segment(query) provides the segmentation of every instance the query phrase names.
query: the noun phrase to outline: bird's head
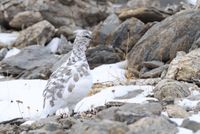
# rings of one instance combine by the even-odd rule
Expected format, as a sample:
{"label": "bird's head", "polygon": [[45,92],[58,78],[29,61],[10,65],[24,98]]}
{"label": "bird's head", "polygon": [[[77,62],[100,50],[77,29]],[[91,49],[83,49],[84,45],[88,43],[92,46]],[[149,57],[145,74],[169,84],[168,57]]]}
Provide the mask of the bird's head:
{"label": "bird's head", "polygon": [[85,46],[87,49],[89,47],[89,43],[92,38],[92,32],[88,30],[81,30],[83,29],[79,30],[74,31],[74,32],[76,36],[75,40],[75,44],[81,44],[83,48]]}
{"label": "bird's head", "polygon": [[75,33],[76,37],[80,37],[90,39],[88,40],[92,39],[92,32],[88,30],[86,30],[80,29],[82,30],[77,30],[73,32]]}

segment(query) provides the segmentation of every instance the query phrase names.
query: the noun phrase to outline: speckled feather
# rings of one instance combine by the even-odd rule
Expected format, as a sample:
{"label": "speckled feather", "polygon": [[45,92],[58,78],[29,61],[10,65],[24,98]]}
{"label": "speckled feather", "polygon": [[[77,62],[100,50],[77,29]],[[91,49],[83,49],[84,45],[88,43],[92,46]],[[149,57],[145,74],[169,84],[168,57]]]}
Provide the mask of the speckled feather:
{"label": "speckled feather", "polygon": [[91,35],[91,32],[84,30],[80,30],[82,31],[78,31],[75,41],[74,41],[72,53],[65,63],[64,63],[54,72],[53,72],[48,81],[45,89],[43,92],[44,100],[43,107],[43,111],[41,117],[46,117],[55,113],[58,109],[68,107],[70,111],[71,110],[73,109],[77,102],[78,102],[87,95],[88,92],[92,85],[92,78],[90,73],[90,69],[86,58],[85,52],[89,44],[90,39]]}

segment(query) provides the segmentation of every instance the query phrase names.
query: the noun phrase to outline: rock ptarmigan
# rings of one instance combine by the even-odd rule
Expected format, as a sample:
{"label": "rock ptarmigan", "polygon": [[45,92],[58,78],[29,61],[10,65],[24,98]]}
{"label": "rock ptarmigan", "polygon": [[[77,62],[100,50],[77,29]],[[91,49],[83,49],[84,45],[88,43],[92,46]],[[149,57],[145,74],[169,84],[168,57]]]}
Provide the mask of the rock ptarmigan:
{"label": "rock ptarmigan", "polygon": [[48,81],[45,89],[43,92],[44,101],[43,104],[43,110],[41,115],[41,119],[54,114],[57,110],[66,108],[66,106],[69,110],[69,112],[71,112],[79,101],[86,96],[88,92],[92,85],[92,77],[91,75],[90,70],[86,57],[85,52],[88,46],[89,46],[89,42],[91,39],[91,32],[86,30],[78,30],[76,33],[76,37],[74,42],[73,44],[73,48],[70,57],[54,72],[53,72]]}

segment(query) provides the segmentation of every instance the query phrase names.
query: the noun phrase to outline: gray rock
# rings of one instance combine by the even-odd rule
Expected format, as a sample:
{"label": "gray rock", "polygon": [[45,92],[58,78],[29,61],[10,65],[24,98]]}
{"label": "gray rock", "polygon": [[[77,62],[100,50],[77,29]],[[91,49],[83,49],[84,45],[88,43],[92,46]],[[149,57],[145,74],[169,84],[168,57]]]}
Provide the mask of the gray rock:
{"label": "gray rock", "polygon": [[132,8],[147,7],[155,7],[159,8],[160,6],[160,0],[129,0],[129,2],[127,4],[128,7]]}
{"label": "gray rock", "polygon": [[69,134],[81,134],[85,133],[92,134],[122,134],[126,133],[129,129],[128,128],[125,124],[121,123],[108,120],[89,120],[87,121],[83,121],[82,123],[78,123],[72,126],[71,130]]}
{"label": "gray rock", "polygon": [[71,5],[75,4],[75,1],[73,0],[58,0],[59,2],[65,5]]}
{"label": "gray rock", "polygon": [[182,127],[192,130],[194,132],[198,131],[199,129],[200,131],[200,123],[187,119],[185,119],[181,125],[181,127]]}
{"label": "gray rock", "polygon": [[96,118],[100,119],[103,120],[101,119],[113,120],[114,122],[115,118],[114,114],[118,111],[119,111],[119,107],[111,107],[107,109],[105,109],[97,113]]}
{"label": "gray rock", "polygon": [[0,50],[0,61],[5,57],[8,51],[8,49],[7,48],[3,48],[1,49]]}
{"label": "gray rock", "polygon": [[171,61],[173,62],[170,63],[168,71],[166,75],[166,78],[169,78],[179,80],[191,82],[199,83],[200,73],[200,48],[196,49],[183,56],[178,56]]}
{"label": "gray rock", "polygon": [[50,122],[48,123],[47,123],[42,127],[40,129],[36,129],[28,131],[28,134],[37,134],[35,133],[40,134],[50,134],[57,133],[64,134],[64,130],[62,129],[61,125],[55,122]]}
{"label": "gray rock", "polygon": [[75,23],[74,19],[77,18],[79,9],[75,6],[71,5],[68,6],[64,5],[58,1],[53,1],[55,2],[47,2],[47,7],[46,5],[47,9],[45,10],[40,10],[40,14],[41,13],[43,18],[48,21],[57,28],[61,27],[62,26],[68,26],[75,25]]}
{"label": "gray rock", "polygon": [[194,112],[199,112],[200,110],[200,102],[198,102],[194,109]]}
{"label": "gray rock", "polygon": [[15,43],[14,42],[14,46],[19,47],[23,47],[31,45],[35,45],[35,44],[39,45],[43,45],[44,46],[47,42],[48,41],[52,38],[55,33],[55,29],[54,26],[47,21],[43,21],[39,22],[26,29],[21,31],[20,34],[17,39]]}
{"label": "gray rock", "polygon": [[61,39],[59,43],[59,45],[57,51],[58,54],[66,54],[71,51],[73,46],[72,47],[72,43],[68,41],[65,37],[66,36],[61,35],[60,38]]}
{"label": "gray rock", "polygon": [[115,99],[128,99],[133,98],[142,93],[144,91],[139,89],[137,90],[131,91],[127,93],[128,94],[120,97],[115,97]]}
{"label": "gray rock", "polygon": [[128,104],[124,105],[121,107],[120,108],[121,111],[128,111],[132,113],[147,115],[149,116],[150,115],[160,115],[161,111],[162,111],[162,107],[159,103],[153,102],[151,103],[141,104],[137,104],[131,103],[133,104]]}
{"label": "gray rock", "polygon": [[[78,16],[80,21],[82,22],[78,23],[80,22],[75,23],[79,26],[93,26],[104,20],[105,20],[109,13],[108,8],[109,10],[108,6],[109,8],[108,4],[107,6],[103,5],[97,5],[99,6],[95,5],[98,3],[93,4],[91,1],[87,1],[92,3],[87,4],[89,3],[87,3],[82,1],[78,1],[76,4],[82,7],[77,7],[79,8],[78,11],[79,9]],[[74,19],[76,20],[77,19],[78,21],[78,18]],[[85,8],[86,7],[88,8]]]}
{"label": "gray rock", "polygon": [[101,23],[98,25],[96,27],[93,31],[93,38],[90,43],[92,46],[105,45],[106,45],[106,41],[108,41],[109,37],[109,36],[117,27],[118,25],[119,27],[120,21],[117,15],[113,14],[112,14],[110,15],[109,15],[103,23]]}
{"label": "gray rock", "polygon": [[168,69],[168,66],[170,65],[165,65],[161,66],[157,68],[151,70],[144,73],[141,73],[139,77],[142,78],[153,78],[160,77],[163,71]]}
{"label": "gray rock", "polygon": [[45,128],[45,130],[50,131],[50,132],[55,131],[60,128],[61,128],[60,124],[56,123],[49,123],[44,126]]}
{"label": "gray rock", "polygon": [[183,108],[177,105],[167,105],[166,108],[166,112],[167,112],[169,117],[172,118],[187,118],[189,116],[189,112],[188,114],[187,111]]}
{"label": "gray rock", "polygon": [[164,63],[160,61],[145,61],[144,63],[143,61],[143,66],[148,68],[151,69],[157,68],[164,65]]}
{"label": "gray rock", "polygon": [[145,85],[150,85],[154,86],[158,84],[158,82],[162,80],[161,78],[149,78],[147,79],[132,79],[126,82],[125,85],[142,85],[140,86]]}
{"label": "gray rock", "polygon": [[103,46],[99,46],[88,50],[86,53],[87,59],[91,69],[93,69],[93,68],[103,64],[107,64],[114,63],[121,61],[122,59],[119,54],[115,52],[112,48],[110,48]]}
{"label": "gray rock", "polygon": [[33,79],[39,78],[44,79],[48,79],[48,78],[52,71],[51,72],[52,67],[60,58],[54,55],[45,47],[37,45],[32,45],[34,46],[25,47],[27,48],[22,49],[20,53],[16,55],[5,59],[0,62],[0,67],[1,65],[0,72],[0,73],[8,75],[12,75],[13,77],[22,78]]}
{"label": "gray rock", "polygon": [[68,40],[72,39],[73,41],[75,39],[74,34],[74,32],[77,28],[76,27],[62,26],[60,27],[56,30],[56,32],[55,36],[60,37],[62,35],[64,35]]}
{"label": "gray rock", "polygon": [[140,119],[144,117],[146,117],[146,115],[133,113],[129,112],[117,111],[114,118],[116,119],[114,120],[121,122],[125,122],[126,124],[130,124],[134,123]]}
{"label": "gray rock", "polygon": [[134,104],[126,104],[120,107],[112,107],[108,109],[106,109],[102,111],[97,114],[97,118],[102,119],[108,119],[122,122],[126,122],[128,124],[134,123],[136,121],[144,117],[149,116],[156,115],[160,115],[162,108],[160,104],[158,103],[154,103],[140,104],[136,104],[132,103]]}
{"label": "gray rock", "polygon": [[156,8],[151,7],[147,8],[141,7],[142,8],[131,9],[123,11],[119,14],[119,18],[122,20],[126,20],[126,19],[134,17],[140,20],[145,23],[157,21],[161,21],[170,15],[166,12],[159,10]]}
{"label": "gray rock", "polygon": [[115,30],[110,37],[110,43],[113,47],[113,48],[118,50],[119,52],[123,52],[123,54],[127,54],[128,52],[136,43],[141,37],[144,33],[143,34],[145,27],[144,23],[139,20],[135,18],[130,18],[132,19],[129,19],[120,24]]}
{"label": "gray rock", "polygon": [[165,78],[174,79],[175,79],[175,74],[174,74],[177,70],[178,67],[177,66],[179,62],[180,59],[182,59],[182,57],[186,55],[186,53],[182,51],[178,51],[175,58],[173,59],[169,66],[169,68],[166,74]]}
{"label": "gray rock", "polygon": [[139,70],[143,67],[142,63],[146,61],[150,61],[155,60],[160,61],[166,63],[166,62],[170,62],[176,55],[177,51],[182,51],[189,52],[189,48],[190,49],[193,42],[198,39],[200,27],[197,27],[197,25],[200,21],[200,11],[188,10],[189,11],[184,11],[167,18],[161,22],[156,24],[149,29],[131,50],[128,55],[128,67],[130,74],[131,72],[133,73]]}
{"label": "gray rock", "polygon": [[25,12],[21,12],[14,16],[14,17],[9,23],[10,26],[17,29],[22,29],[30,26],[34,24],[43,20],[42,16],[41,16],[40,12],[28,11],[23,11]]}
{"label": "gray rock", "polygon": [[178,129],[177,129],[175,124],[171,123],[170,121],[163,117],[160,117],[156,116],[154,117],[145,117],[139,120],[133,124],[129,125],[129,127],[130,131],[126,134],[176,134],[178,131]]}
{"label": "gray rock", "polygon": [[0,133],[5,134],[19,133],[20,133],[20,128],[16,125],[5,124],[4,126],[4,124],[0,124]]}
{"label": "gray rock", "polygon": [[64,118],[59,120],[59,123],[61,123],[63,129],[69,129],[75,124],[78,122],[76,119],[68,117],[69,118]]}
{"label": "gray rock", "polygon": [[[128,1],[129,0],[108,0],[115,4],[126,4]],[[97,1],[98,1],[99,0],[97,0]]]}
{"label": "gray rock", "polygon": [[50,51],[55,54],[59,54],[60,55],[65,54],[71,51],[73,46],[71,42],[69,42],[62,34],[60,38],[57,38],[59,37],[54,38],[50,41],[51,42],[47,44],[46,47],[49,48]]}
{"label": "gray rock", "polygon": [[189,96],[191,94],[189,88],[192,86],[189,84],[173,80],[167,79],[165,79],[161,81],[155,86],[154,91],[154,97],[160,100],[166,99],[170,99],[181,98]]}

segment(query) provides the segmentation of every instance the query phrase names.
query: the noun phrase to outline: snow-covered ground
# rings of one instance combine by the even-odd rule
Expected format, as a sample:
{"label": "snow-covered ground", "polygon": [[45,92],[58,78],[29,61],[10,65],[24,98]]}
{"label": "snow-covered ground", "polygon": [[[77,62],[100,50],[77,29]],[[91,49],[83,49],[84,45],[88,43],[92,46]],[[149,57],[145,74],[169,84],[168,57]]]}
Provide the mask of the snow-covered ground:
{"label": "snow-covered ground", "polygon": [[46,82],[45,80],[9,80],[11,81],[6,81],[0,82],[0,122],[2,121],[9,120],[14,118],[25,117],[23,118],[30,117],[31,117],[37,114],[41,111],[42,107],[42,100],[43,102],[42,95],[43,89],[45,88]]}
{"label": "snow-covered ground", "polygon": [[[144,86],[131,85],[127,86],[116,86],[110,87],[103,89],[98,93],[92,96],[84,98],[84,99],[77,104],[75,108],[75,112],[81,111],[80,112],[89,110],[98,106],[102,106],[106,104],[106,103],[110,101],[121,102],[138,103],[144,103],[148,101],[146,100],[155,100],[154,98],[150,98],[145,96],[149,95],[154,87],[152,86]],[[143,90],[143,92],[135,97],[134,98],[126,99],[116,99],[114,98],[121,97],[128,94],[130,92],[136,90]]]}
{"label": "snow-covered ground", "polygon": [[91,71],[93,78],[93,83],[102,83],[112,81],[118,82],[126,80],[125,74],[126,68],[126,61],[123,61],[118,63],[112,64],[102,65],[98,67],[97,67]]}
{"label": "snow-covered ground", "polygon": [[[39,115],[42,109],[43,101],[42,93],[45,87],[47,81],[43,80],[12,80],[8,81],[4,81],[0,82],[0,122],[2,121],[9,120],[15,118],[23,117],[24,118],[31,117],[31,118]],[[94,83],[113,81],[118,81],[125,80],[125,75],[124,77],[125,70],[124,68],[126,64],[125,60],[124,62],[120,62],[115,64],[103,65],[96,68],[91,71],[92,75],[93,75]],[[80,107],[80,103],[77,108],[81,110],[81,111],[90,109],[92,104],[93,105],[98,106],[105,104],[106,101],[114,99],[114,96],[121,96],[128,93],[128,91],[135,90],[135,89],[139,89],[142,87],[136,87],[132,86],[128,87],[118,86],[120,87],[116,87],[108,88],[108,90],[103,91],[97,94],[93,97],[88,97],[88,101],[89,100],[95,97],[98,97],[99,99],[94,100],[87,102],[85,101],[81,101],[82,104],[84,102],[84,106]],[[113,95],[111,91],[115,88],[116,92]],[[147,88],[152,89],[152,86]],[[89,103],[89,102],[93,102],[94,104]]]}
{"label": "snow-covered ground", "polygon": [[[38,117],[42,110],[43,100],[42,93],[46,85],[47,80],[12,80],[8,81],[4,81],[0,82],[0,122],[17,118],[31,118]],[[134,85],[129,85],[125,86],[120,85],[116,86],[108,87],[100,89],[100,92],[96,93],[95,95],[89,96],[80,101],[76,106],[75,109],[76,112],[80,112],[84,111],[89,110],[96,107],[105,105],[108,101],[126,102],[133,103],[146,103],[150,100],[158,101],[155,98],[147,97],[150,94],[152,94],[153,86],[146,85],[142,86]],[[125,81],[126,79],[124,75],[125,74],[126,62],[119,62],[119,63],[104,65],[98,67],[92,70],[93,80],[94,83],[102,83],[110,81],[115,81],[113,82],[121,81]],[[190,130],[180,127],[184,119],[182,118],[170,118],[170,120],[176,123],[178,127],[179,132],[176,134],[192,134],[194,133]],[[189,107],[191,108],[196,106],[198,102],[196,101],[192,101],[186,98],[185,98],[175,103],[183,107]],[[126,95],[131,92],[136,90],[142,90],[143,92],[137,95],[133,98],[123,99],[119,99],[119,97]],[[189,116],[188,119],[200,122],[200,113]],[[200,93],[196,91],[192,91],[192,95],[197,95]],[[162,112],[162,115],[167,116],[169,115],[165,112]]]}

